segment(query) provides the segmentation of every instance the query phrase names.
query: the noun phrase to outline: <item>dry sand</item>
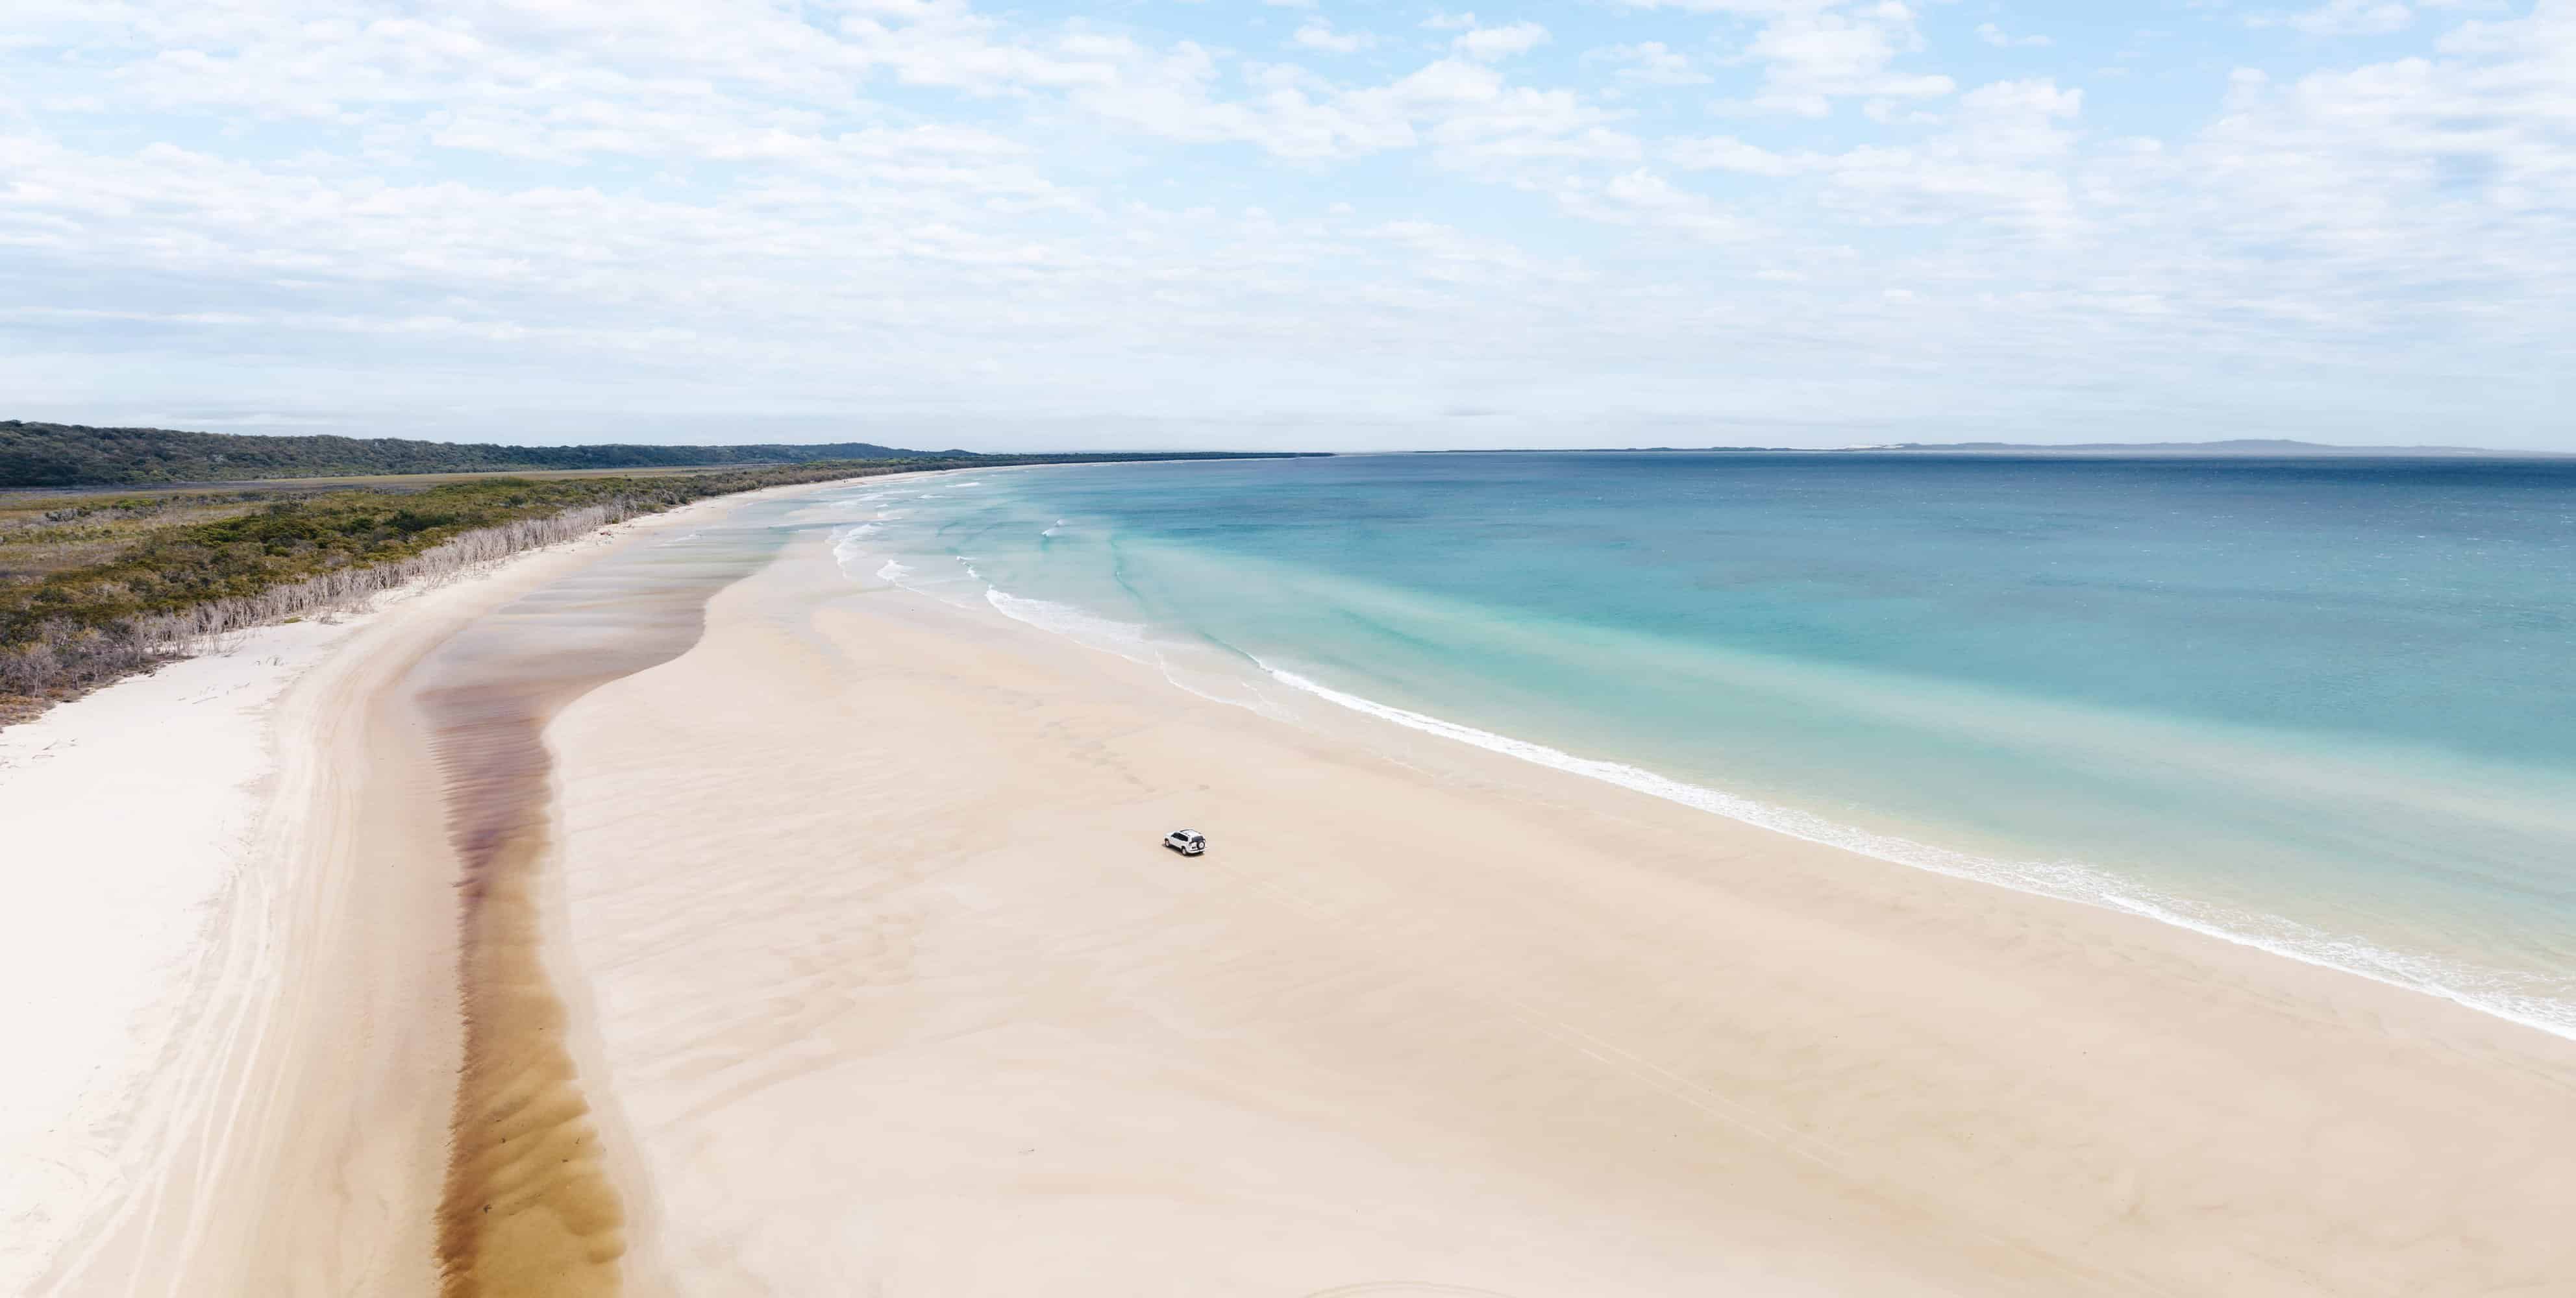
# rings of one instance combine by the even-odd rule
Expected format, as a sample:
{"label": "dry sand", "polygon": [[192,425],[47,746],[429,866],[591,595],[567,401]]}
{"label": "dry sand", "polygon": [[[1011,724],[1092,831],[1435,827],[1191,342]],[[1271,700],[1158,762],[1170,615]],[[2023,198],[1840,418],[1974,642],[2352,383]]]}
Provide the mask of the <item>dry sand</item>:
{"label": "dry sand", "polygon": [[427,1295],[438,1287],[437,1216],[460,1053],[456,871],[437,772],[407,674],[424,655],[518,596],[575,574],[624,545],[705,520],[737,499],[700,503],[510,560],[481,575],[384,597],[369,615],[249,631],[221,652],[119,683],[7,732],[0,746],[0,797],[12,895],[0,928],[10,1062],[0,1085],[0,1294],[89,1295]]}
{"label": "dry sand", "polygon": [[[576,1156],[616,1217],[572,1230],[592,1292],[668,1295],[1316,1296],[2565,1294],[2576,1271],[2576,1045],[2411,994],[2127,917],[1912,872],[1341,713],[1292,724],[1190,696],[1145,669],[988,614],[851,584],[812,537],[714,599],[694,648],[546,711],[551,783],[495,949],[532,1000],[511,1049],[538,1060],[547,1155],[481,1163],[460,1200],[449,1123],[533,1109],[460,1100],[459,855],[414,664],[515,595],[580,570],[592,553],[541,556],[362,628],[265,712],[274,756],[248,858],[214,912],[156,1083],[114,1129],[115,1187],[29,1291],[65,1295],[434,1294],[440,1283],[440,1204],[542,1205],[536,1164]],[[1183,823],[1210,834],[1209,855],[1185,861],[1155,843]],[[542,1279],[458,1285],[450,1220],[450,1293],[549,1292]]]}
{"label": "dry sand", "polygon": [[[857,592],[814,543],[718,596],[694,650],[575,702],[553,725],[562,823],[549,953],[632,1219],[626,1280],[635,1294],[1249,1295],[2552,1294],[2576,1277],[2576,1046],[2429,999],[2126,917],[1912,872],[1353,717],[1311,731],[1187,695],[1130,662],[898,591]],[[1209,833],[1210,854],[1187,861],[1155,845],[1178,824]]]}

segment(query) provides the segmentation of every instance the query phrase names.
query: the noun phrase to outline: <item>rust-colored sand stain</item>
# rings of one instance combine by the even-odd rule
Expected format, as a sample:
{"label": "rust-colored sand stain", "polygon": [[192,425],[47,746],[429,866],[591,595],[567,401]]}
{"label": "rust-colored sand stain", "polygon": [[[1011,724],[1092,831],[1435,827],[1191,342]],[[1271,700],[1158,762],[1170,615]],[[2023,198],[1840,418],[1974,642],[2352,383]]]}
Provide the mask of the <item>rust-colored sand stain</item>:
{"label": "rust-colored sand stain", "polygon": [[448,780],[452,836],[462,857],[460,977],[465,1028],[464,1055],[451,1125],[451,1149],[440,1214],[439,1245],[445,1298],[586,1298],[617,1293],[624,1243],[622,1202],[603,1165],[600,1137],[564,1038],[568,1015],[542,964],[539,877],[548,848],[546,757],[531,700],[507,695],[478,698],[461,690],[441,697],[440,755]]}
{"label": "rust-colored sand stain", "polygon": [[775,552],[775,543],[735,537],[621,555],[522,600],[454,638],[423,664],[416,678],[445,785],[449,837],[461,863],[459,979],[465,1031],[438,1234],[444,1298],[602,1298],[619,1292],[626,1217],[566,1034],[569,1015],[543,960],[543,886],[551,849],[551,761],[542,736],[548,719],[595,686],[673,658],[697,641],[707,598]]}

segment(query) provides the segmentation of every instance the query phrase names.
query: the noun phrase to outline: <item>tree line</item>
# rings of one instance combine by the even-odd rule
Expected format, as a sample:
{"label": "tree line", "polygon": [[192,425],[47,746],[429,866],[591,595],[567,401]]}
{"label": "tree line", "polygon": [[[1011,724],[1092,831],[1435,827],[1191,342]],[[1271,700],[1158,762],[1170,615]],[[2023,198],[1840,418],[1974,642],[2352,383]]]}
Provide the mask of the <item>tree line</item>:
{"label": "tree line", "polygon": [[[245,492],[227,504],[232,516],[149,528],[107,558],[0,583],[0,725],[177,657],[201,651],[229,633],[306,616],[361,609],[379,592],[417,582],[442,580],[519,552],[582,536],[605,525],[713,496],[763,488],[959,465],[954,459],[826,462],[645,477],[524,478],[499,476],[418,488],[380,485],[325,491]],[[975,467],[1139,457],[1078,455],[972,457]],[[89,508],[40,512],[77,523]]]}
{"label": "tree line", "polygon": [[[150,428],[113,428],[0,420],[0,488],[103,486],[242,481],[261,479],[473,472],[507,472],[784,465],[875,460],[999,463],[1060,460],[1066,457],[990,457],[963,450],[917,451],[866,443],[659,446],[653,445],[509,446],[383,438],[219,434]],[[1224,453],[1169,454],[1112,453],[1081,457],[1104,460],[1221,457]]]}

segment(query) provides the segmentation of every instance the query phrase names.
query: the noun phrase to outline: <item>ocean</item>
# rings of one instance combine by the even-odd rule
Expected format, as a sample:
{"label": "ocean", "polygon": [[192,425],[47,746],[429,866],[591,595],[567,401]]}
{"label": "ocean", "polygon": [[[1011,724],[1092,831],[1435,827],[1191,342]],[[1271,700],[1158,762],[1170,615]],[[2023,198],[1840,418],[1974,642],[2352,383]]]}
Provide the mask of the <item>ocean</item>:
{"label": "ocean", "polygon": [[1915,867],[2131,912],[2446,998],[2564,1036],[2576,1030],[2576,459],[2274,459],[1864,453],[1507,453],[1058,467],[858,485],[836,497],[835,551],[850,576],[1009,616],[1160,667],[1176,687],[1277,714],[1325,704]]}

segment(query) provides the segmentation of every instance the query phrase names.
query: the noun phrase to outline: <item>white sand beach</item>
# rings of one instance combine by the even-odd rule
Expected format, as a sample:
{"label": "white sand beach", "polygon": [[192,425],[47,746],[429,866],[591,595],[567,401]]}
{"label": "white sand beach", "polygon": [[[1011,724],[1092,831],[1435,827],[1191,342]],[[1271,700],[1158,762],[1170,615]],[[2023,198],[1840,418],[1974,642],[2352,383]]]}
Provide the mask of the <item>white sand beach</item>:
{"label": "white sand beach", "polygon": [[702,502],[508,560],[474,576],[378,597],[374,610],[235,634],[216,650],[116,684],[0,733],[0,817],[10,847],[10,905],[0,908],[0,999],[12,1063],[0,1077],[0,1292],[38,1294],[318,1294],[431,1292],[437,1279],[429,1242],[445,1152],[457,1046],[454,879],[437,789],[410,700],[396,686],[424,653],[491,609],[633,542],[702,520],[741,499]]}
{"label": "white sand beach", "polygon": [[[1906,870],[1350,715],[1299,726],[1175,690],[1151,670],[988,614],[850,582],[812,536],[710,601],[704,633],[683,655],[590,690],[552,720],[552,849],[538,871],[543,959],[623,1221],[605,1265],[632,1295],[1509,1295],[2550,1295],[2575,1275],[2576,1044],[2417,995],[2134,918]],[[130,892],[147,869],[185,872],[168,903],[206,921],[146,954],[181,973],[154,991],[101,955],[84,1008],[159,1043],[94,1125],[33,1138],[90,1151],[1,1219],[31,1294],[425,1294],[439,1291],[437,1224],[459,1048],[454,857],[407,672],[437,642],[515,594],[577,570],[606,546],[536,557],[383,613],[223,725],[222,807],[187,813],[245,836],[239,850],[177,866],[151,833],[86,816],[93,868]],[[61,773],[107,733],[130,733],[190,664],[60,711]],[[1156,842],[1180,824],[1209,835],[1208,855],[1184,860]],[[13,768],[0,789],[31,809],[53,800]]]}
{"label": "white sand beach", "polygon": [[[719,595],[696,650],[590,694],[556,722],[565,835],[555,967],[581,1007],[586,1073],[630,1164],[637,1293],[1252,1294],[2541,1293],[2576,1268],[2544,1205],[2574,1202],[2576,1047],[2428,999],[2130,918],[1911,872],[1406,732],[1306,732],[1172,689],[1145,667],[897,591],[854,596],[816,545]],[[1181,823],[1211,835],[1209,855],[1184,861],[1154,841]]]}

